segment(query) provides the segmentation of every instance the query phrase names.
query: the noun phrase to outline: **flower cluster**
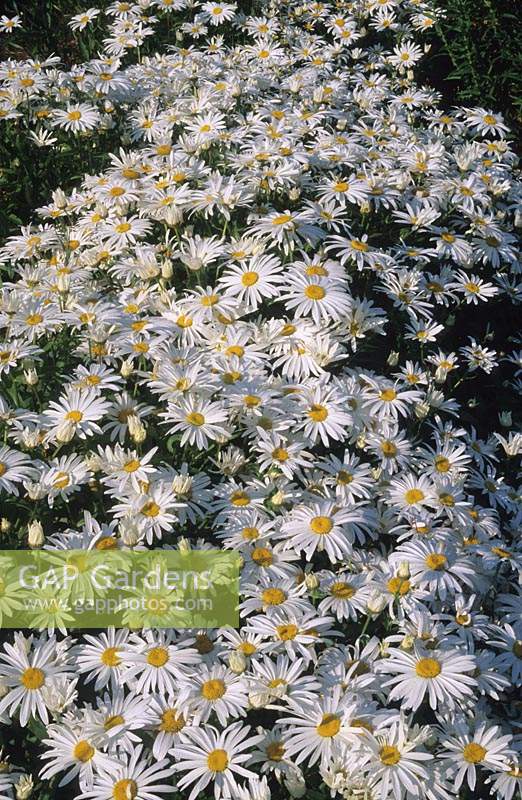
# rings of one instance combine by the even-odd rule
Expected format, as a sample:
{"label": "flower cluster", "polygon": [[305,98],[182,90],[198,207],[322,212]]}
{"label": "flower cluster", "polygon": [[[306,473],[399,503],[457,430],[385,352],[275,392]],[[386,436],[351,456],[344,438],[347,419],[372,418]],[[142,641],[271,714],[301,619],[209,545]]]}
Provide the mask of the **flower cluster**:
{"label": "flower cluster", "polygon": [[[522,685],[521,490],[515,471],[522,444],[511,415],[522,386],[522,354],[510,319],[522,295],[515,233],[522,192],[502,117],[482,108],[442,109],[436,92],[415,83],[415,67],[436,14],[419,0],[260,3],[258,17],[230,3],[143,0],[87,9],[69,21],[77,35],[104,20],[103,48],[97,57],[66,69],[57,57],[0,64],[2,125],[21,126],[40,148],[83,143],[86,162],[107,130],[119,143],[101,172],[85,175],[70,192],[58,188],[34,220],[1,248],[0,340],[0,490],[3,540],[53,549],[179,548],[236,550],[242,556],[241,629],[115,631],[69,636],[59,611],[49,612],[41,633],[15,635],[0,654],[0,716],[5,725],[43,725],[40,772],[28,777],[26,764],[0,773],[0,798],[29,798],[34,781],[65,787],[78,800],[158,800],[170,792],[236,800],[300,797],[311,787],[341,798],[449,800],[469,789],[507,800],[521,796],[522,735],[517,721],[517,693]],[[168,18],[172,43],[154,55],[139,54]],[[0,616],[16,615],[16,589],[0,581]],[[1,18],[7,33],[21,21]]]}

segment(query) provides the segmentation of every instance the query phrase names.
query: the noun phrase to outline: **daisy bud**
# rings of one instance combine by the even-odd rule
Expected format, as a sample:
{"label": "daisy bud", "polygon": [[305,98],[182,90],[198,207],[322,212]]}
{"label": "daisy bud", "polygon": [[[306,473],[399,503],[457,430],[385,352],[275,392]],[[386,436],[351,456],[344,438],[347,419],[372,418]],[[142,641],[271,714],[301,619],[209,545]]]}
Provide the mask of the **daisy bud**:
{"label": "daisy bud", "polygon": [[172,263],[170,259],[166,259],[163,263],[161,268],[161,272],[162,278],[166,280],[172,277],[173,273],[173,268]]}
{"label": "daisy bud", "polygon": [[34,369],[29,369],[24,371],[24,380],[27,386],[36,386],[39,381],[38,375]]}
{"label": "daisy bud", "polygon": [[138,525],[132,517],[125,517],[120,520],[118,527],[119,535],[124,545],[128,547],[133,547],[137,545],[141,537]]}
{"label": "daisy bud", "polygon": [[403,579],[410,579],[410,572],[409,563],[406,561],[402,561],[399,565],[397,572],[397,576]]}
{"label": "daisy bud", "polygon": [[134,365],[130,359],[125,359],[120,368],[120,373],[124,378],[128,378],[134,371]]}
{"label": "daisy bud", "polygon": [[306,573],[304,579],[305,584],[308,590],[311,591],[317,589],[320,583],[319,579],[317,575],[313,573]]}
{"label": "daisy bud", "polygon": [[85,465],[89,471],[93,472],[97,472],[102,469],[102,465],[100,457],[97,453],[92,452],[87,454],[84,460]]}
{"label": "daisy bud", "polygon": [[38,431],[23,430],[22,435],[22,439],[24,446],[28,449],[33,449],[41,444],[40,435]]}
{"label": "daisy bud", "polygon": [[73,439],[75,434],[76,428],[75,423],[69,420],[65,420],[58,428],[56,434],[56,440],[60,443],[67,443]]}
{"label": "daisy bud", "polygon": [[285,495],[283,491],[279,489],[270,499],[273,505],[278,506],[283,504],[285,499]]}
{"label": "daisy bud", "polygon": [[412,635],[406,635],[402,640],[400,644],[400,648],[408,651],[412,649],[414,645],[415,639]]}
{"label": "daisy bud", "polygon": [[0,532],[3,534],[8,534],[11,528],[11,524],[10,522],[7,518],[3,517],[2,517],[0,521]]}
{"label": "daisy bud", "polygon": [[[0,681],[0,698],[3,698],[9,691],[9,689],[1,679]],[[0,750],[0,764],[2,763],[1,758],[2,754]],[[1,768],[0,771],[1,773]]]}
{"label": "daisy bud", "polygon": [[28,529],[28,544],[30,548],[34,549],[38,549],[42,547],[45,541],[45,538],[42,525],[37,519],[29,524]]}
{"label": "daisy bud", "polygon": [[507,428],[511,427],[512,423],[512,413],[509,411],[504,411],[499,414],[499,421],[502,426]]}
{"label": "daisy bud", "polygon": [[387,599],[382,593],[374,592],[369,598],[367,602],[367,607],[368,613],[378,615],[386,607],[387,603]]}
{"label": "daisy bud", "polygon": [[33,792],[34,784],[32,776],[28,775],[22,775],[18,781],[15,786],[15,792],[16,800],[28,800],[32,796]]}
{"label": "daisy bud", "polygon": [[247,664],[247,660],[245,654],[239,651],[232,651],[229,656],[228,663],[231,670],[236,674],[241,674],[245,671]]}
{"label": "daisy bud", "polygon": [[289,190],[288,197],[293,201],[298,200],[301,194],[301,190],[297,187],[294,187]]}
{"label": "daisy bud", "polygon": [[186,537],[181,537],[178,542],[178,548],[181,553],[188,553],[192,550],[191,549],[190,543]]}
{"label": "daisy bud", "polygon": [[364,433],[362,433],[357,439],[355,443],[356,447],[359,449],[364,449],[366,446],[366,438]]}
{"label": "daisy bud", "polygon": [[303,774],[299,768],[295,767],[284,779],[285,786],[291,797],[300,798],[304,796],[306,792],[306,783]]}
{"label": "daisy bud", "polygon": [[425,418],[429,414],[430,408],[430,404],[423,402],[415,404],[414,409],[416,417],[420,420]]}
{"label": "daisy bud", "polygon": [[271,698],[269,692],[258,691],[260,692],[253,692],[248,695],[248,699],[251,707],[255,709],[263,708],[270,703]]}
{"label": "daisy bud", "polygon": [[437,384],[441,384],[445,382],[447,378],[448,374],[448,370],[443,368],[444,367],[439,366],[436,370],[435,375],[434,377]]}
{"label": "daisy bud", "polygon": [[27,496],[29,499],[34,501],[42,499],[47,493],[46,489],[39,483],[35,483],[29,482],[24,484],[26,491]]}
{"label": "daisy bud", "polygon": [[396,351],[391,351],[387,359],[387,364],[390,366],[395,366],[398,364],[399,358],[399,353]]}
{"label": "daisy bud", "polygon": [[522,211],[518,210],[517,210],[515,214],[514,223],[515,227],[522,227]]}
{"label": "daisy bud", "polygon": [[144,425],[140,419],[134,414],[130,414],[128,418],[128,426],[130,435],[134,442],[138,443],[142,443],[146,438],[146,430]]}

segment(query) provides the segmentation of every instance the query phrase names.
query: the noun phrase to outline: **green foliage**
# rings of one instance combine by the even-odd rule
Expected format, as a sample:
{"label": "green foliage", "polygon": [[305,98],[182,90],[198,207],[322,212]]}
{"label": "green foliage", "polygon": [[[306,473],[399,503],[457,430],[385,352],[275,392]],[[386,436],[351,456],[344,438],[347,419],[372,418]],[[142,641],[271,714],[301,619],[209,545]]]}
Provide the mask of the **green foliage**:
{"label": "green foliage", "polygon": [[448,103],[483,106],[503,113],[508,124],[520,134],[522,127],[522,51],[520,44],[521,5],[519,0],[437,0],[436,7],[443,10],[444,16],[435,24],[431,53],[422,66],[425,80],[441,92]]}

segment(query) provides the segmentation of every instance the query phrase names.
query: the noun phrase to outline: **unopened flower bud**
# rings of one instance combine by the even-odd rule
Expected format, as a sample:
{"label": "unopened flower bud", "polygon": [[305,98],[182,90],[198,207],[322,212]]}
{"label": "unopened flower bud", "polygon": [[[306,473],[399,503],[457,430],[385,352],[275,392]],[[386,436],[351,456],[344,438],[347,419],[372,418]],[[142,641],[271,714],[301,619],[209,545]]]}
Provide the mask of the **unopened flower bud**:
{"label": "unopened flower bud", "polygon": [[414,645],[415,639],[412,635],[406,635],[402,640],[400,644],[400,648],[404,650],[408,651],[412,649]]}
{"label": "unopened flower bud", "polygon": [[141,539],[139,527],[135,519],[129,516],[121,518],[118,527],[118,533],[123,543],[127,547],[135,547]]}
{"label": "unopened flower bud", "polygon": [[396,351],[391,351],[387,359],[387,364],[390,366],[395,366],[398,364],[399,358],[399,353]]}
{"label": "unopened flower bud", "polygon": [[134,442],[138,443],[142,443],[146,438],[146,429],[143,423],[135,414],[131,414],[128,418],[127,422],[130,435]]}
{"label": "unopened flower bud", "polygon": [[284,780],[286,788],[291,797],[300,798],[305,795],[307,787],[303,774],[299,768],[292,769],[286,776]]}
{"label": "unopened flower bud", "polygon": [[28,544],[30,548],[35,549],[41,548],[45,542],[45,538],[42,525],[37,519],[29,524],[28,529]]}
{"label": "unopened flower bud", "polygon": [[381,611],[385,608],[387,604],[387,600],[384,594],[376,592],[374,592],[369,598],[367,602],[367,607],[368,613],[376,615],[381,613]]}
{"label": "unopened flower bud", "polygon": [[241,674],[245,671],[247,664],[247,659],[244,653],[236,650],[230,653],[228,661],[229,667],[233,672],[237,674]]}
{"label": "unopened flower bud", "polygon": [[185,537],[181,537],[178,542],[178,548],[181,553],[189,553],[191,550],[191,548],[189,540]]}
{"label": "unopened flower bud", "polygon": [[511,427],[512,423],[512,415],[511,411],[502,411],[499,415],[499,421],[502,426],[507,428]]}
{"label": "unopened flower bud", "polygon": [[248,695],[248,698],[250,705],[253,709],[257,709],[262,708],[269,704],[271,700],[271,697],[269,693],[265,691],[259,691],[257,692],[253,692]]}
{"label": "unopened flower bud", "polygon": [[420,402],[415,404],[414,409],[417,419],[421,420],[425,418],[429,413],[430,409],[430,405],[424,402]]}
{"label": "unopened flower bud", "polygon": [[172,263],[170,259],[166,259],[163,263],[161,267],[161,272],[162,278],[166,280],[171,278],[173,274],[173,268]]}
{"label": "unopened flower bud", "polygon": [[311,591],[317,589],[320,583],[319,579],[317,575],[313,573],[306,573],[304,579],[305,584],[308,590]]}
{"label": "unopened flower bud", "polygon": [[401,561],[397,572],[397,576],[403,579],[410,579],[410,573],[409,562],[405,561]]}
{"label": "unopened flower bud", "polygon": [[11,528],[11,523],[7,518],[3,517],[2,517],[0,521],[0,532],[3,534],[8,534]]}
{"label": "unopened flower bud", "polygon": [[270,498],[272,504],[276,506],[283,504],[285,499],[285,495],[283,491],[279,490]]}
{"label": "unopened flower bud", "polygon": [[37,372],[33,369],[29,369],[24,371],[24,380],[27,386],[35,386],[39,383],[39,378]]}
{"label": "unopened flower bud", "polygon": [[22,775],[18,781],[15,786],[15,792],[16,800],[29,800],[33,793],[34,783],[32,776],[28,775]]}
{"label": "unopened flower bud", "polygon": [[125,378],[129,377],[134,371],[134,365],[130,359],[125,359],[120,368],[120,374]]}
{"label": "unopened flower bud", "polygon": [[70,442],[74,438],[76,430],[76,427],[73,421],[65,420],[58,428],[56,434],[56,438],[58,442],[62,444]]}

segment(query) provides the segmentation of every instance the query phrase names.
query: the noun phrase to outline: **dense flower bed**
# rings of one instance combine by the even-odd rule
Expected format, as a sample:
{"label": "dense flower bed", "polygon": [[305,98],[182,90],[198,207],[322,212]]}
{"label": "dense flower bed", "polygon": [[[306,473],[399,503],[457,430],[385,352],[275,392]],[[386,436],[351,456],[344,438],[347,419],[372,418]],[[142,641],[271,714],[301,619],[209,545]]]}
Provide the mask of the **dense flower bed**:
{"label": "dense flower bed", "polygon": [[[516,472],[522,444],[512,416],[520,390],[522,355],[514,324],[521,295],[516,239],[521,192],[507,129],[499,115],[482,108],[441,109],[436,93],[416,85],[414,72],[435,13],[421,2],[396,0],[336,3],[263,3],[252,16],[231,3],[146,0],[78,13],[69,24],[81,37],[98,24],[102,37],[99,56],[65,70],[58,57],[1,63],[0,124],[22,130],[41,148],[65,148],[72,139],[85,147],[84,171],[105,130],[119,141],[104,172],[86,174],[70,193],[57,189],[32,222],[3,244],[0,304],[0,488],[3,547],[234,549],[242,556],[241,629],[113,631],[69,636],[60,613],[48,617],[42,633],[6,635],[0,658],[0,712],[6,745],[0,797],[156,800],[172,790],[180,796],[263,800],[286,797],[395,798],[520,797],[522,774],[518,692],[522,683],[521,494]],[[168,14],[172,44],[146,58],[139,52]],[[0,580],[0,614],[16,615],[16,590]],[[24,21],[1,18],[6,35]],[[26,745],[40,762],[19,761]]]}

